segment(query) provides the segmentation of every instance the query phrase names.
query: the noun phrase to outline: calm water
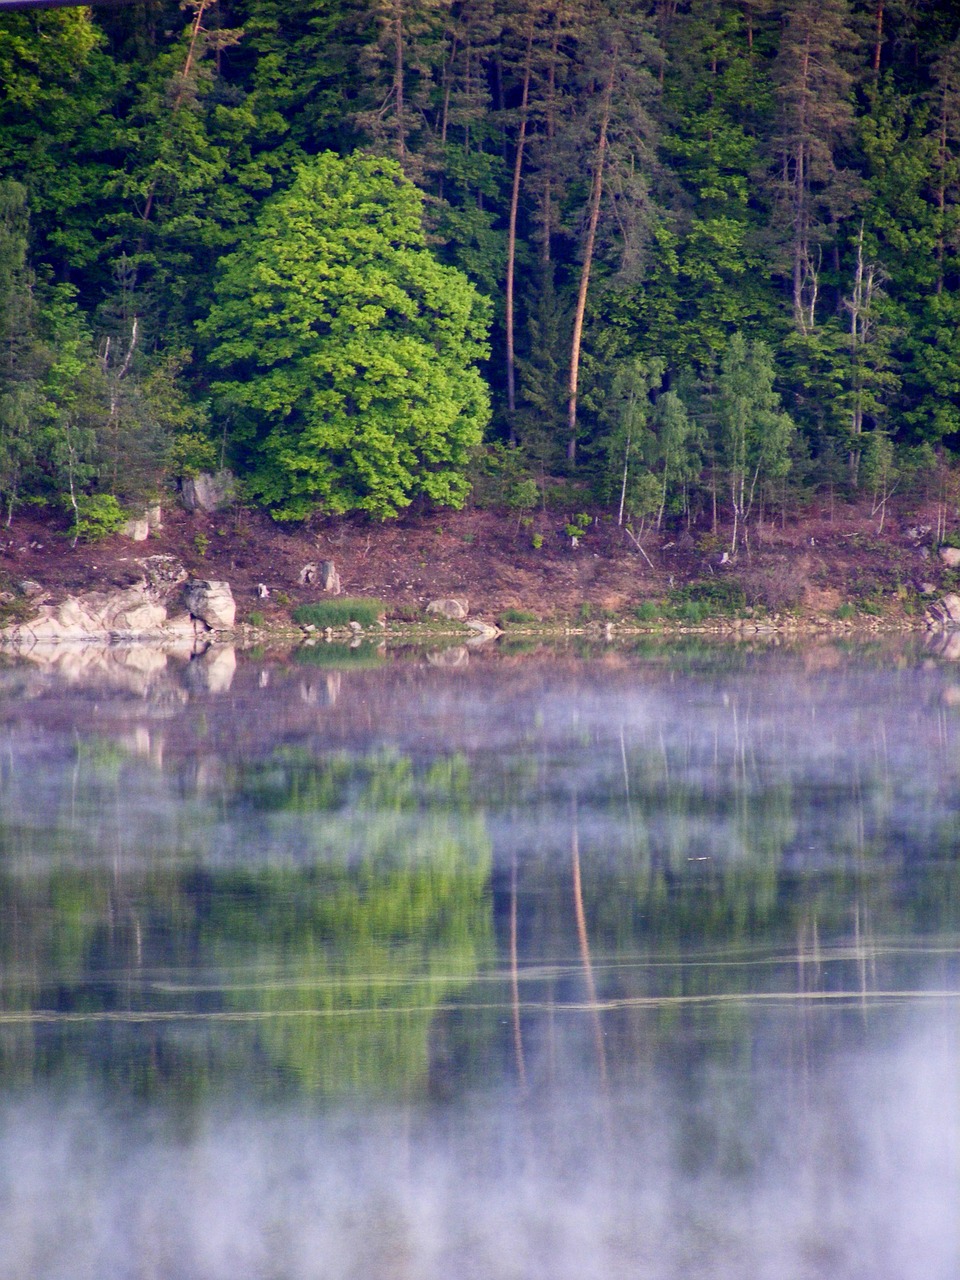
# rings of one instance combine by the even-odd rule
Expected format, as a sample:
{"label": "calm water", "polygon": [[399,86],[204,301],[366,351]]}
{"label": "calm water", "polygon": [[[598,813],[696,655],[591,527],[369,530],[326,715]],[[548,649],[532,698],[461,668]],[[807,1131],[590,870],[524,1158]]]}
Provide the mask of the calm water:
{"label": "calm water", "polygon": [[322,1280],[586,1280],[612,1278],[955,1280],[960,1271],[960,669],[912,649],[845,652],[831,645],[792,653],[655,649],[599,656],[450,654],[403,658],[321,647],[281,661],[217,650],[190,662],[143,649],[0,667],[0,1278]]}

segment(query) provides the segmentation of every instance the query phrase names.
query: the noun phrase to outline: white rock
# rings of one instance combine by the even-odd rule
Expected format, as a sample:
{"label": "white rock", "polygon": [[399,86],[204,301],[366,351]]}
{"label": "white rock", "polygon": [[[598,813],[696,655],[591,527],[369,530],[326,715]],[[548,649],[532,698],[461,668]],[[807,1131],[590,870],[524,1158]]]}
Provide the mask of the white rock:
{"label": "white rock", "polygon": [[192,580],[187,582],[184,592],[184,605],[188,612],[194,617],[199,619],[212,629],[232,629],[235,623],[236,607],[229,583],[224,581],[202,580]]}
{"label": "white rock", "polygon": [[320,572],[322,589],[330,594],[337,595],[341,594],[341,583],[340,576],[333,561],[326,560],[321,563]]}
{"label": "white rock", "polygon": [[135,541],[147,541],[150,531],[150,525],[145,516],[132,518],[127,520],[121,529],[121,534],[126,537]]}
{"label": "white rock", "polygon": [[181,493],[182,503],[187,512],[202,511],[211,513],[231,504],[235,495],[235,478],[229,470],[223,470],[215,474],[203,473],[195,477],[186,477],[181,482]]}
{"label": "white rock", "polygon": [[475,633],[474,640],[487,640],[496,638],[502,634],[500,629],[487,623],[477,618],[468,618],[464,620],[466,627]]}
{"label": "white rock", "polygon": [[944,546],[939,549],[940,559],[950,568],[955,568],[960,567],[960,548]]}
{"label": "white rock", "polygon": [[440,616],[452,620],[462,621],[467,619],[469,609],[467,599],[445,598],[430,601],[426,607],[426,614]]}

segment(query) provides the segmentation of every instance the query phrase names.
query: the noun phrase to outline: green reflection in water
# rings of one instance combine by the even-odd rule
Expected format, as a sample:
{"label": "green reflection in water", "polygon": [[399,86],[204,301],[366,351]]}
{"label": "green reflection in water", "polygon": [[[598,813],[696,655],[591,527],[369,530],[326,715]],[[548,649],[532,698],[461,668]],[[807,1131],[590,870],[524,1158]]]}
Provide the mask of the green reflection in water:
{"label": "green reflection in water", "polygon": [[[225,1072],[252,1072],[254,1086],[324,1093],[356,1090],[411,1094],[427,1082],[430,1024],[437,1005],[453,998],[494,955],[489,883],[492,850],[482,816],[466,806],[468,771],[462,759],[444,757],[420,771],[404,756],[316,759],[289,750],[256,765],[228,767],[218,780],[216,804],[191,797],[196,824],[191,836],[192,859],[177,842],[155,865],[140,857],[110,868],[99,856],[88,870],[62,864],[29,873],[18,867],[0,878],[0,1021],[0,1070],[8,1079],[91,1071],[148,1094],[166,1086],[204,1093]],[[77,793],[95,799],[120,763],[110,752],[95,762],[88,752]],[[68,849],[76,837],[66,820],[53,828],[56,849]],[[81,833],[88,853],[94,850],[95,831]],[[2,839],[7,852],[23,842]],[[167,835],[180,836],[179,817]]]}

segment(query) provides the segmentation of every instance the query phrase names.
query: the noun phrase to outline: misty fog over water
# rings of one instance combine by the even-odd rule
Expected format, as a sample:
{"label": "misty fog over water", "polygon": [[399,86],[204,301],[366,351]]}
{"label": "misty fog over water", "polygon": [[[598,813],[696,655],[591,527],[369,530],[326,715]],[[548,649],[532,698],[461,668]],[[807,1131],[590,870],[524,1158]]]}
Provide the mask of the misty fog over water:
{"label": "misty fog over water", "polygon": [[960,683],[950,666],[908,648],[849,652],[828,645],[795,652],[650,648],[641,652],[459,660],[318,652],[277,660],[213,651],[194,659],[117,652],[74,671],[23,662],[0,669],[0,1277],[368,1277],[580,1280],[595,1277],[954,1278],[960,1256]]}

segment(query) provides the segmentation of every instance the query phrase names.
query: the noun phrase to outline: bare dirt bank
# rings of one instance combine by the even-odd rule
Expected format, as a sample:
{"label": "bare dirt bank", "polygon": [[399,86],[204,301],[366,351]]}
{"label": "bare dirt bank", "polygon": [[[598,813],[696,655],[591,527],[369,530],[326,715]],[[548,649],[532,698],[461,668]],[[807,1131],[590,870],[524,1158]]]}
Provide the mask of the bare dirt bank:
{"label": "bare dirt bank", "polygon": [[912,510],[888,517],[881,537],[867,507],[836,506],[832,512],[812,508],[785,523],[752,530],[750,544],[730,558],[723,533],[682,529],[644,535],[640,546],[606,514],[596,513],[576,541],[566,532],[574,513],[542,512],[523,524],[513,515],[478,509],[410,514],[385,524],[352,517],[292,528],[276,525],[266,514],[239,509],[210,515],[165,508],[162,528],[140,543],[116,534],[100,542],[71,547],[62,527],[33,514],[18,515],[10,528],[0,532],[0,583],[8,611],[27,608],[20,584],[33,581],[42,591],[30,598],[53,603],[75,592],[128,587],[142,578],[142,559],[160,554],[177,558],[191,576],[229,581],[237,602],[237,625],[283,626],[296,605],[324,598],[319,581],[301,582],[303,566],[333,560],[346,595],[382,598],[393,621],[414,622],[432,598],[466,597],[472,616],[517,625],[651,625],[662,618],[677,625],[697,625],[712,617],[723,627],[764,625],[845,627],[852,625],[921,626],[927,604],[958,586],[957,572],[946,565],[934,545],[928,512]]}

